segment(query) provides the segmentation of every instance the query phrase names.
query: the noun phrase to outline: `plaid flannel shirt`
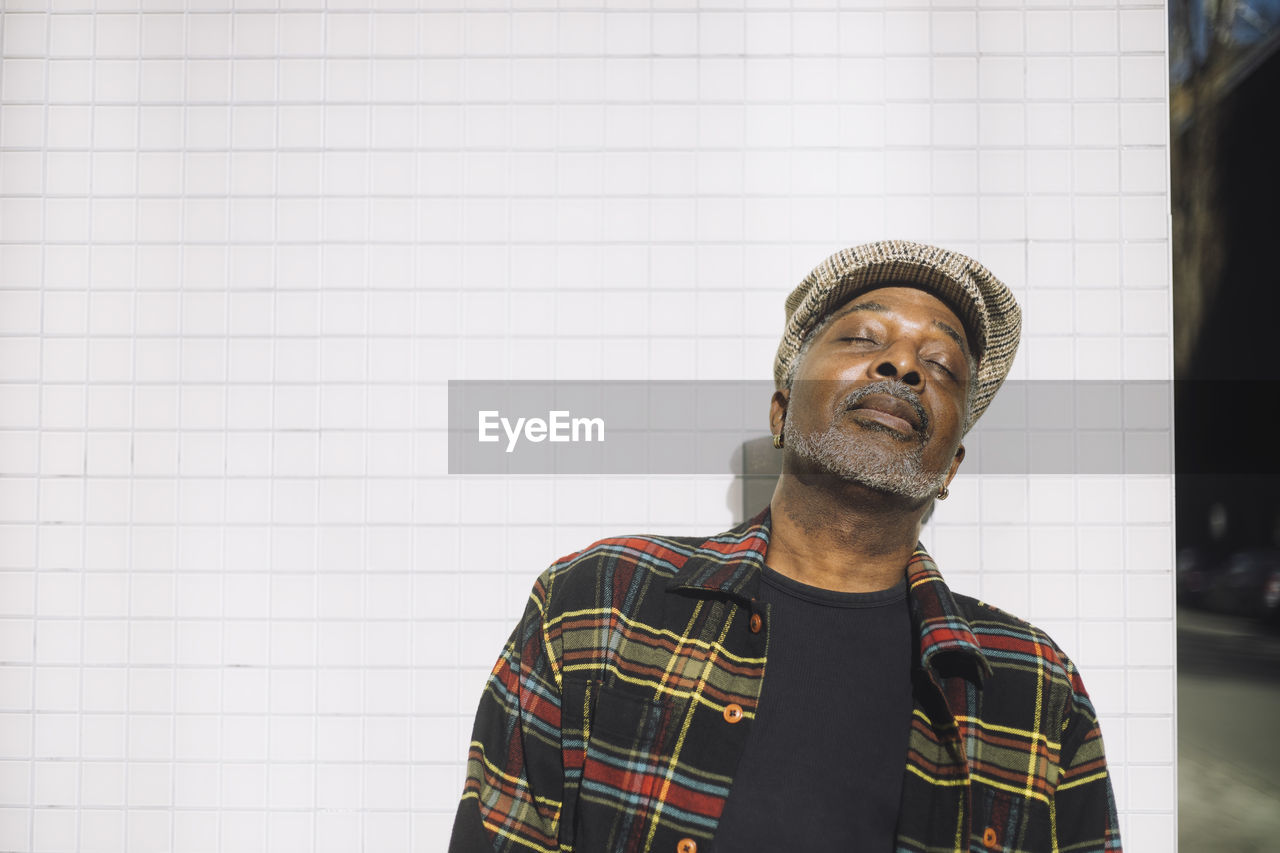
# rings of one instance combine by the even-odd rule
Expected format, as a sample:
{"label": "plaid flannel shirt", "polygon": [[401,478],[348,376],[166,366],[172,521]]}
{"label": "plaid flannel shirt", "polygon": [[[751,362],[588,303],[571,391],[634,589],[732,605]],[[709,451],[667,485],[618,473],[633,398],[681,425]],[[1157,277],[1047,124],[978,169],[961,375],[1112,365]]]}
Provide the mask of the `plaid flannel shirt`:
{"label": "plaid flannel shirt", "polygon": [[[526,610],[493,670],[480,701],[450,851],[539,851],[695,853],[711,846],[765,678],[768,613],[756,596],[770,531],[768,509],[754,519],[712,539],[652,536],[606,539],[555,563],[536,582]],[[1047,635],[1006,613],[949,590],[928,554],[919,546],[906,567],[913,629],[920,640],[912,675],[914,705],[897,832],[898,853],[981,851],[1084,853],[1121,850],[1115,806],[1096,716],[1075,667]],[[827,766],[813,756],[813,785],[829,775],[857,769]]]}

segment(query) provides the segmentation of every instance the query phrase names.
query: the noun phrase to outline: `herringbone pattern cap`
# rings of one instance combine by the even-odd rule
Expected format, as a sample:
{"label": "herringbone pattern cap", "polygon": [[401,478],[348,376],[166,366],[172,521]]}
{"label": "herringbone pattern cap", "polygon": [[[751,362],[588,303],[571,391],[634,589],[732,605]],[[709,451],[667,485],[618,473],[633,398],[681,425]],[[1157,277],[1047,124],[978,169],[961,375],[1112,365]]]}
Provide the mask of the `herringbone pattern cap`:
{"label": "herringbone pattern cap", "polygon": [[1021,311],[1009,288],[980,263],[960,253],[909,241],[891,240],[865,244],[836,252],[816,267],[788,297],[785,304],[786,324],[774,365],[775,385],[781,389],[807,334],[831,311],[858,294],[880,287],[902,284],[925,288],[951,307],[963,323],[979,362],[971,425],[985,411],[1010,369],[1020,339]]}

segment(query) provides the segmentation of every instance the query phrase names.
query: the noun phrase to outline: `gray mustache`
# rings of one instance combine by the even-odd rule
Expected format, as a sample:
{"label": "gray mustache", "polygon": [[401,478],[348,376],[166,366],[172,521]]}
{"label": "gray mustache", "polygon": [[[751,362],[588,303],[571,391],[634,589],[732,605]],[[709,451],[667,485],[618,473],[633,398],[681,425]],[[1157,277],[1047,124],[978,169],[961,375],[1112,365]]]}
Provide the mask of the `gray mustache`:
{"label": "gray mustache", "polygon": [[927,432],[929,425],[929,418],[917,393],[907,384],[897,379],[876,381],[856,389],[846,396],[843,402],[845,412],[857,407],[867,396],[874,394],[886,394],[906,403],[912,407],[920,423],[921,432]]}

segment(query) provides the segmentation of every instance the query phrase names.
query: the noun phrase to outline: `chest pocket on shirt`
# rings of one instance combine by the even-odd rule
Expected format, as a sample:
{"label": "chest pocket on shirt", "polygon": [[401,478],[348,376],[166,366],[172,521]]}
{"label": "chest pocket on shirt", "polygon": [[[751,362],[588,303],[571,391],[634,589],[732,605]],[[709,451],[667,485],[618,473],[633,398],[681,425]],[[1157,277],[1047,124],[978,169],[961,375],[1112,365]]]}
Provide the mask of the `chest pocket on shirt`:
{"label": "chest pocket on shirt", "polygon": [[585,851],[635,851],[643,849],[648,824],[660,799],[672,746],[678,733],[679,713],[673,705],[628,692],[624,687],[604,686],[597,680],[588,683],[590,715],[586,726],[586,747],[575,817],[574,849]]}
{"label": "chest pocket on shirt", "polygon": [[1026,802],[1022,796],[975,783],[973,799],[974,813],[971,828],[970,850],[974,853],[1007,853],[1023,849],[1025,842]]}

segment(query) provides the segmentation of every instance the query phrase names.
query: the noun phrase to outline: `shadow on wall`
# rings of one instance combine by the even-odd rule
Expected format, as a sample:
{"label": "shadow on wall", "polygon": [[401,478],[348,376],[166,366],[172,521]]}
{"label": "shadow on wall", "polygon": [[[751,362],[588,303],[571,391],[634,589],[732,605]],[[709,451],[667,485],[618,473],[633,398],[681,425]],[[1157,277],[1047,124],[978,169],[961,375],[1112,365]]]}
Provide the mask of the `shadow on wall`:
{"label": "shadow on wall", "polygon": [[773,447],[771,435],[744,441],[731,461],[732,471],[741,484],[741,488],[731,487],[727,495],[727,504],[739,522],[751,518],[770,502],[781,468],[782,454]]}

